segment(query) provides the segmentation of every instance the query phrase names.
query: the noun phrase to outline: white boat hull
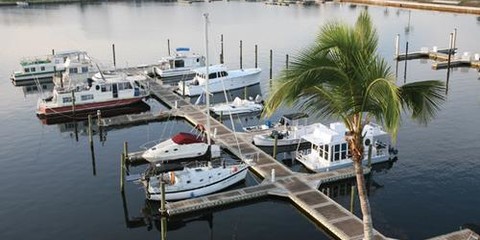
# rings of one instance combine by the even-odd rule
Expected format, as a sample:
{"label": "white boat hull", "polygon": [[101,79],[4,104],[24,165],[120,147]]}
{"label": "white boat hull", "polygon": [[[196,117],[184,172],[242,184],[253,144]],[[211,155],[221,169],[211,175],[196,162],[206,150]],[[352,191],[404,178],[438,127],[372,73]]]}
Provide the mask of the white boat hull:
{"label": "white boat hull", "polygon": [[[311,171],[316,172],[326,172],[349,167],[353,166],[353,161],[349,159],[340,161],[340,162],[329,164],[323,164],[318,161],[313,160],[313,161],[305,157],[301,158],[297,158],[296,160],[303,164],[305,167]],[[390,160],[390,156],[386,155],[381,155],[383,156],[372,157],[371,160],[371,164],[375,164],[389,161]],[[368,159],[364,158],[362,162],[364,166],[368,165]]]}
{"label": "white boat hull", "polygon": [[[185,199],[197,197],[210,194],[221,190],[231,186],[245,179],[246,175],[248,172],[248,167],[245,165],[241,165],[236,172],[232,173],[231,167],[217,169],[220,171],[213,171],[211,175],[215,175],[219,172],[225,175],[223,177],[210,182],[209,179],[205,179],[204,184],[200,185],[192,184],[193,188],[177,189],[165,183],[165,199],[168,201]],[[157,181],[155,188],[150,185],[147,188],[146,197],[150,200],[161,201],[161,191],[159,187]]]}
{"label": "white boat hull", "polygon": [[[234,77],[230,77],[223,79],[213,79],[209,81],[209,92],[211,93],[222,92],[226,90],[231,90],[238,89],[257,84],[260,82],[259,76],[261,71],[260,69],[253,69],[252,71],[243,75],[238,76]],[[184,84],[179,82],[178,87],[180,88],[176,91],[180,94],[188,96],[197,96],[205,92],[205,87],[207,86],[201,84],[197,85],[193,84],[193,79]]]}
{"label": "white boat hull", "polygon": [[[265,135],[255,135],[253,138],[254,145],[259,146],[269,147],[273,147],[275,144],[275,140],[274,138],[269,136],[270,133],[269,133]],[[300,138],[295,138],[285,137],[282,139],[277,139],[277,146],[288,146],[297,145],[300,143],[305,142]]]}
{"label": "white boat hull", "polygon": [[222,105],[214,106],[209,109],[218,115],[225,114],[235,114],[252,113],[259,112],[263,110],[263,106],[260,104],[250,104],[242,106],[236,106],[232,104],[224,104]]}
{"label": "white boat hull", "polygon": [[[209,148],[208,144],[204,143],[180,144],[175,144],[171,139],[167,139],[169,140],[164,141],[145,151],[142,155],[143,158],[149,162],[154,163],[168,161],[172,161],[191,158],[196,158],[201,157],[207,155]],[[210,146],[213,157],[218,157],[220,154],[220,147],[217,145],[212,145]]]}

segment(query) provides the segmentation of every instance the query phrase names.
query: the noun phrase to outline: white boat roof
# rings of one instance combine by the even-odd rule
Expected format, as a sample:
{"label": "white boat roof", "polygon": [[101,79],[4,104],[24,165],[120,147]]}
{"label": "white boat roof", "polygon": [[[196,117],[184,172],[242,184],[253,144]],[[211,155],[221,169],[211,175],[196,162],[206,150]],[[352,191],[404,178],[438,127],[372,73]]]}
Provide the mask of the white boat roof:
{"label": "white boat roof", "polygon": [[[336,144],[345,142],[345,132],[348,130],[345,125],[341,122],[335,122],[331,123],[329,127],[323,124],[319,123],[312,124],[314,129],[314,132],[302,136],[303,139],[310,142],[315,145]],[[377,137],[383,135],[387,135],[386,131],[383,131],[381,127],[375,124],[365,124],[362,134],[366,137],[373,137],[373,136]]]}
{"label": "white boat roof", "polygon": [[55,56],[65,55],[80,54],[86,54],[86,51],[76,50],[64,50],[66,51],[61,51],[55,52]]}
{"label": "white boat roof", "polygon": [[[328,127],[321,123],[316,123],[312,124],[314,129],[314,132],[302,136],[303,139],[310,142],[315,145],[321,145],[335,143],[344,142],[345,140],[344,135],[345,137],[345,124],[338,122],[336,123],[332,123],[330,127]],[[333,130],[331,127],[334,127]]]}
{"label": "white boat roof", "polygon": [[[228,71],[227,67],[223,64],[219,64],[217,65],[212,65],[208,67],[209,71],[209,73],[224,71]],[[192,70],[196,73],[201,74],[205,74],[206,72],[206,67],[202,67]]]}

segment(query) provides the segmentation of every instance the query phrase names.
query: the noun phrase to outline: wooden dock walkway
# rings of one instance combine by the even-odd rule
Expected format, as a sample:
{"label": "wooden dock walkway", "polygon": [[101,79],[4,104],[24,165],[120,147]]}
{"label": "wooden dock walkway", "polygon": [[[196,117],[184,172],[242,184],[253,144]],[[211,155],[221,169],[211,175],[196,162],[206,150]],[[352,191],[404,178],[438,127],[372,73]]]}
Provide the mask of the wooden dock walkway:
{"label": "wooden dock walkway", "polygon": [[464,229],[458,231],[443,235],[442,235],[428,239],[431,240],[478,240],[480,239],[480,235],[476,233],[469,229]]}
{"label": "wooden dock walkway", "polygon": [[[363,226],[361,220],[318,190],[321,183],[329,182],[353,177],[354,173],[352,168],[323,173],[309,174],[294,172],[252,144],[250,139],[238,136],[231,130],[215,119],[211,117],[211,129],[213,138],[216,142],[241,159],[250,164],[250,170],[264,179],[263,183],[257,186],[234,190],[197,198],[174,202],[167,204],[167,212],[171,215],[175,215],[217,207],[238,202],[272,195],[287,198],[316,222],[331,232],[340,239],[363,239]],[[177,111],[182,113],[183,117],[194,125],[200,124],[205,125],[208,117],[204,109],[192,105],[182,97],[174,93],[170,87],[163,86],[151,79],[148,83],[152,96],[172,108],[177,107]],[[375,231],[376,239],[386,239],[383,235]]]}

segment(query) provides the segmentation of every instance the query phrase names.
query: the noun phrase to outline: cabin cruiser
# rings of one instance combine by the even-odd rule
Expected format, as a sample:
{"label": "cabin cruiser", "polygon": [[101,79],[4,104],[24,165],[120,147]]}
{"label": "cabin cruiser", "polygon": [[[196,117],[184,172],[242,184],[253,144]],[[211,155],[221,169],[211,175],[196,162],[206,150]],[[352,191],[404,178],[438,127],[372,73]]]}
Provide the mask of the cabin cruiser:
{"label": "cabin cruiser", "polygon": [[196,68],[205,67],[205,57],[195,53],[191,53],[189,48],[176,48],[174,55],[162,58],[159,62],[159,65],[154,67],[153,68],[154,73],[162,78],[174,77],[179,76],[187,76],[192,77],[196,74],[192,70]]}

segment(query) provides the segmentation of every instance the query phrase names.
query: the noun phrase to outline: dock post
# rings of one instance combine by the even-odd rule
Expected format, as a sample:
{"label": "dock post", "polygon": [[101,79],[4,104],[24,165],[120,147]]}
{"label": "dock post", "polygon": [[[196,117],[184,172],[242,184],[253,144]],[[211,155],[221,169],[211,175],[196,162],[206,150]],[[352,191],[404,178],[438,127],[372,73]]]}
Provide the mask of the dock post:
{"label": "dock post", "polygon": [[367,165],[370,169],[371,165],[372,151],[372,145],[371,143],[368,147],[368,161]]}
{"label": "dock post", "polygon": [[74,118],[75,116],[75,90],[73,90],[71,91],[72,95],[72,111]]}
{"label": "dock post", "polygon": [[161,194],[161,203],[160,212],[163,217],[166,213],[165,198],[165,184],[163,180],[161,182],[160,180]]}
{"label": "dock post", "polygon": [[101,124],[101,110],[97,110],[97,124],[100,128]]}
{"label": "dock post", "polygon": [[408,40],[406,43],[405,59],[404,77],[404,83],[406,83],[407,74],[407,70],[408,54]]}
{"label": "dock post", "polygon": [[219,122],[223,124],[223,111],[220,111],[220,117]]}
{"label": "dock post", "polygon": [[350,206],[350,212],[353,213],[354,211],[355,193],[356,195],[356,186],[354,185],[352,185],[351,188]]}
{"label": "dock post", "polygon": [[164,216],[162,216],[161,219],[161,240],[166,240],[167,238],[166,239],[167,227],[167,218]]}
{"label": "dock post", "polygon": [[175,99],[174,105],[174,109],[178,109],[178,103]]}
{"label": "dock post", "polygon": [[271,181],[272,183],[275,182],[275,170],[273,167],[271,170]]}
{"label": "dock post", "polygon": [[128,159],[128,142],[125,141],[124,144],[123,149],[123,153],[125,157],[125,165]]}
{"label": "dock post", "polygon": [[123,152],[121,155],[121,159],[120,174],[120,187],[121,193],[124,193],[124,189],[125,175],[125,159],[126,157]]}
{"label": "dock post", "polygon": [[447,70],[446,85],[446,93],[448,93],[449,80],[450,72],[451,57],[453,44],[453,33],[450,33],[449,45],[448,54]]}
{"label": "dock post", "polygon": [[182,95],[184,99],[185,97],[185,86],[186,84],[184,79],[182,82],[183,87],[182,85]]}
{"label": "dock post", "polygon": [[171,54],[170,41],[170,40],[171,39],[167,39],[167,46],[168,56],[172,55]]}
{"label": "dock post", "polygon": [[276,158],[277,153],[278,137],[278,133],[275,133],[274,136],[274,141],[273,152],[272,157],[275,158]]}
{"label": "dock post", "polygon": [[273,51],[274,50],[270,49],[270,55],[269,60],[270,58],[269,65],[269,78],[271,81],[273,73],[272,71],[273,59]]}
{"label": "dock post", "polygon": [[113,59],[114,69],[116,69],[116,59],[115,48],[115,44],[112,44],[112,49]]}
{"label": "dock post", "polygon": [[395,60],[397,60],[398,62],[399,58],[399,52],[400,36],[399,34],[396,35],[395,44]]}
{"label": "dock post", "polygon": [[246,100],[248,96],[248,92],[247,87],[246,85],[244,88],[244,99]]}
{"label": "dock post", "polygon": [[242,45],[242,40],[240,40],[240,69],[243,69],[243,60],[242,51],[243,45],[242,47],[243,43]]}
{"label": "dock post", "polygon": [[55,51],[56,50],[52,49],[52,55],[55,55]]}
{"label": "dock post", "polygon": [[221,46],[220,60],[220,64],[224,64],[224,47],[223,34],[221,34],[221,40],[220,38]]}
{"label": "dock post", "polygon": [[255,68],[258,68],[258,46],[256,43],[255,48]]}
{"label": "dock post", "polygon": [[286,65],[285,65],[287,70],[288,70],[289,64],[289,56],[290,55],[286,54]]}
{"label": "dock post", "polygon": [[93,136],[92,129],[92,117],[89,113],[88,118],[88,128],[89,142],[91,149],[93,146],[93,138],[92,134]]}
{"label": "dock post", "polygon": [[456,44],[457,32],[457,28],[454,28],[453,37],[453,42],[452,47],[455,54]]}

